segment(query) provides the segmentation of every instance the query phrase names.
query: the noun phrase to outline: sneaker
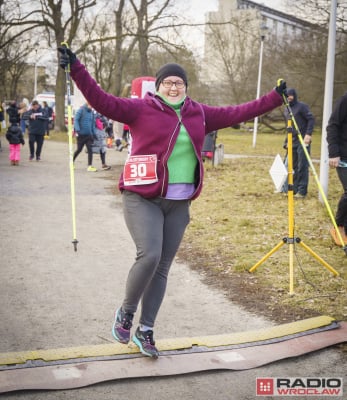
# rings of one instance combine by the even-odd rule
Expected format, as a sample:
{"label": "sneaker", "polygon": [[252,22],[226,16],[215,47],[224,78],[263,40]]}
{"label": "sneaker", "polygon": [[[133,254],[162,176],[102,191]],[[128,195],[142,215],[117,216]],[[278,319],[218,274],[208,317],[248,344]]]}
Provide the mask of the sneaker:
{"label": "sneaker", "polygon": [[158,358],[159,354],[158,350],[155,346],[155,342],[153,338],[153,331],[151,330],[145,331],[141,331],[138,327],[135,333],[132,338],[132,340],[139,348],[142,353],[147,356],[155,358]]}
{"label": "sneaker", "polygon": [[299,199],[304,199],[306,196],[298,192],[298,194],[297,192],[294,196],[294,198]]}
{"label": "sneaker", "polygon": [[34,157],[32,154],[29,158],[29,161],[31,161],[35,158]]}
{"label": "sneaker", "polygon": [[42,158],[38,157],[37,156],[36,161],[40,161],[41,159]]}
{"label": "sneaker", "polygon": [[121,152],[123,149],[123,145],[121,144],[117,146],[116,149]]}
{"label": "sneaker", "polygon": [[87,171],[90,172],[95,172],[98,170],[96,168],[92,166],[88,166]]}
{"label": "sneaker", "polygon": [[115,320],[112,329],[112,334],[115,339],[119,342],[125,344],[129,343],[130,337],[130,330],[132,326],[133,314],[129,313],[126,313],[120,308],[116,310],[115,316]]}
{"label": "sneaker", "polygon": [[103,165],[102,168],[104,170],[110,170],[111,168],[111,167],[107,165]]}

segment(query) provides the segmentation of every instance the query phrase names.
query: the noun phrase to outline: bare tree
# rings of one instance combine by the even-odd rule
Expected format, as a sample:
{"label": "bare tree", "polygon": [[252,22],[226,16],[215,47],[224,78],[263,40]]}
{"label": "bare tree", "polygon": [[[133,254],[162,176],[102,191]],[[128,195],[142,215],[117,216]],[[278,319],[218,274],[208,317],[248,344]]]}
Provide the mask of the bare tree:
{"label": "bare tree", "polygon": [[254,28],[252,25],[252,19],[248,16],[241,18],[235,18],[221,24],[211,22],[208,26],[208,34],[209,48],[213,48],[213,54],[206,53],[207,62],[206,67],[214,74],[209,78],[214,81],[214,89],[210,94],[220,103],[238,103],[254,97],[257,79],[257,72],[259,43],[254,33]]}
{"label": "bare tree", "polygon": [[[17,30],[25,33],[31,30],[40,38],[40,42],[47,42],[48,48],[57,49],[63,42],[67,42],[78,56],[87,66],[95,76],[97,80],[104,89],[117,95],[121,94],[124,88],[134,76],[153,74],[157,66],[153,61],[153,54],[165,55],[164,62],[174,60],[178,62],[181,56],[187,62],[193,55],[187,51],[179,35],[180,27],[188,25],[180,16],[175,15],[173,8],[175,4],[175,0],[147,0],[131,1],[119,0],[115,1],[107,0],[99,1],[96,5],[96,0],[72,0],[68,2],[61,0],[36,0],[26,7],[22,8],[19,0],[14,0],[11,19],[7,21],[7,25],[0,25],[0,34],[5,27],[10,27],[13,31],[9,42],[13,42]],[[56,101],[56,130],[65,130],[64,111],[65,77],[62,68],[57,68],[55,89]],[[189,68],[195,71],[194,62],[189,62]],[[6,35],[0,38],[0,44],[6,40]],[[0,0],[0,12],[1,8],[2,0]]]}
{"label": "bare tree", "polygon": [[141,0],[138,8],[134,0],[129,0],[132,6],[136,16],[137,22],[137,28],[136,35],[138,38],[138,45],[140,58],[141,74],[145,76],[149,74],[148,55],[148,51],[150,44],[150,35],[154,33],[152,32],[159,29],[161,30],[166,27],[156,26],[156,25],[161,18],[165,18],[165,11],[173,0],[166,0],[161,4],[159,4],[152,17],[149,19],[149,8],[152,4],[157,5],[155,0]]}
{"label": "bare tree", "polygon": [[[311,11],[312,18],[309,25],[291,35],[284,35],[279,38],[268,33],[264,42],[264,48],[261,87],[261,94],[274,85],[277,78],[285,78],[289,86],[297,88],[301,100],[310,104],[318,123],[322,112],[327,44],[327,23],[329,19],[329,2],[314,0],[301,0],[301,5],[306,7],[301,9],[301,16],[308,12],[308,3],[313,7],[320,5],[321,11],[315,20],[315,9]],[[246,19],[252,14],[245,13],[245,19],[240,18],[222,22],[228,25],[224,28],[217,20],[212,20],[208,26],[209,34],[208,39],[212,44],[213,56],[207,53],[208,61],[213,67],[214,81],[223,82],[220,86],[217,82],[213,86],[215,90],[212,95],[223,101],[239,102],[254,97],[258,72],[260,39],[260,35],[254,36],[256,30],[252,23],[252,18]],[[343,21],[344,9],[340,7],[339,31],[336,56],[335,79],[336,85],[346,82],[345,68],[346,52],[346,35],[343,31]],[[328,8],[324,9],[323,4]]]}
{"label": "bare tree", "polygon": [[[91,69],[96,79],[104,89],[116,95],[120,95],[134,76],[146,76],[152,74],[157,65],[153,64],[153,53],[165,51],[167,56],[176,57],[186,48],[177,42],[177,34],[173,35],[170,41],[170,32],[174,32],[183,22],[170,12],[174,0],[141,0],[140,2],[119,0],[113,7],[109,13],[99,18],[97,24],[93,24],[91,20],[85,20],[84,31],[88,39],[88,45],[83,52],[83,60]],[[96,21],[97,17],[92,19]]]}
{"label": "bare tree", "polygon": [[92,26],[88,18],[84,25],[84,30],[89,38],[89,45],[83,53],[86,65],[91,66],[94,73],[95,78],[104,89],[116,95],[120,95],[123,89],[123,83],[124,71],[138,41],[137,36],[129,35],[129,31],[127,27],[131,18],[129,14],[129,8],[126,8],[126,0],[121,0],[115,6],[116,8],[107,14],[98,19],[98,24]]}
{"label": "bare tree", "polygon": [[[327,27],[329,23],[331,2],[330,0],[297,0],[295,4],[295,8],[300,15],[306,15],[310,17],[311,22],[322,26]],[[342,33],[347,33],[347,1],[337,1],[337,18],[336,22],[337,30]],[[292,1],[286,0],[289,7],[292,5]]]}
{"label": "bare tree", "polygon": [[[347,50],[347,1],[337,1],[336,18],[336,31],[337,29],[336,40],[335,67],[334,82],[334,97],[337,98],[346,90],[347,80],[345,69]],[[310,20],[324,28],[325,32],[321,37],[322,43],[326,46],[314,61],[319,65],[324,64],[322,71],[325,71],[327,48],[327,35],[330,18],[331,4],[331,0],[299,0],[295,3],[297,8],[301,14],[310,16]],[[324,74],[320,77],[323,79]],[[314,67],[312,71],[316,71]]]}
{"label": "bare tree", "polygon": [[[54,45],[57,49],[64,42],[71,43],[75,37],[82,18],[86,10],[92,7],[96,4],[96,0],[72,0],[68,3],[61,0],[40,0],[41,10],[42,24],[45,28],[49,45]],[[64,71],[58,67],[56,79],[56,88],[55,92],[56,100],[56,120],[55,129],[60,130],[65,129],[65,86]],[[70,7],[68,11],[63,9],[67,3]]]}
{"label": "bare tree", "polygon": [[[43,32],[45,36],[41,38],[40,43],[46,41],[50,47],[57,48],[65,41],[70,43],[75,36],[79,25],[85,10],[96,4],[96,0],[72,0],[68,2],[61,0],[41,0],[34,2],[22,4],[17,0],[13,2],[5,2],[1,0],[0,5],[1,14],[0,49],[9,44],[14,44],[17,38],[24,38],[26,33],[31,31],[35,31],[37,36]],[[56,128],[60,129],[64,128],[64,101],[65,85],[64,72],[58,68],[56,79]]]}
{"label": "bare tree", "polygon": [[11,99],[15,99],[21,95],[18,91],[18,82],[25,68],[26,60],[31,51],[30,40],[29,34],[39,25],[28,21],[21,13],[21,9],[20,5],[17,1],[9,2],[0,0],[0,92],[3,98]]}

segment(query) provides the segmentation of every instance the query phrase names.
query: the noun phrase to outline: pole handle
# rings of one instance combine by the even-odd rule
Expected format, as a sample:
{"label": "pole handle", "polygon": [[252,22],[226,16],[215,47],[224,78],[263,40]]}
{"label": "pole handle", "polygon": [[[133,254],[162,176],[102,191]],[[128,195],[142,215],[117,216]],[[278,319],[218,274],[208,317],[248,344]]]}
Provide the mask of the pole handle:
{"label": "pole handle", "polygon": [[[61,47],[64,48],[64,53],[67,54],[67,49],[69,49],[69,46],[67,42],[63,41],[62,43],[61,41]],[[70,62],[65,68],[65,72],[70,73]]]}

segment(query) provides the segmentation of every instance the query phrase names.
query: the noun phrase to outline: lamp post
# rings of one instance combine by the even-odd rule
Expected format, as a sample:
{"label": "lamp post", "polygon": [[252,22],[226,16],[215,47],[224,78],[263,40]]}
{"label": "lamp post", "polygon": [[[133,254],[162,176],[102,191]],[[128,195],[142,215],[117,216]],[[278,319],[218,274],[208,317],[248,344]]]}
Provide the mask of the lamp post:
{"label": "lamp post", "polygon": [[35,56],[34,73],[34,99],[36,98],[37,92],[37,55],[39,44],[39,42],[37,42],[34,44],[35,48]]}
{"label": "lamp post", "polygon": [[[260,45],[260,51],[259,62],[258,75],[257,90],[257,94],[256,96],[257,100],[260,96],[261,82],[262,69],[263,51],[265,35],[265,33],[268,28],[263,22],[260,27],[261,36],[259,37],[261,38]],[[255,117],[254,121],[253,136],[253,147],[254,149],[256,145],[256,141],[258,126],[258,117]]]}
{"label": "lamp post", "polygon": [[[329,161],[327,141],[327,133],[326,129],[332,109],[333,96],[334,80],[335,51],[336,43],[336,26],[337,4],[337,0],[331,0],[331,7],[328,40],[327,56],[326,61],[325,89],[324,94],[323,117],[322,125],[321,146],[320,171],[320,181],[325,195],[327,196],[328,192],[329,172]],[[319,193],[319,200],[323,203],[323,198],[321,193]]]}

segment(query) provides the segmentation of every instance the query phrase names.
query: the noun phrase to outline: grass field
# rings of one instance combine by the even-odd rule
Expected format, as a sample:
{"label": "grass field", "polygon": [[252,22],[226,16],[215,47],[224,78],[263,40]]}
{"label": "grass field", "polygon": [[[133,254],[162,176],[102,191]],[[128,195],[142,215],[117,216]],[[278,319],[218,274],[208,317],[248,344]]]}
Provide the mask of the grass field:
{"label": "grass field", "polygon": [[[251,311],[263,314],[277,321],[293,320],[316,315],[325,314],[340,319],[347,319],[347,258],[342,248],[333,244],[329,231],[332,223],[325,205],[318,200],[318,187],[311,171],[310,176],[309,193],[305,199],[295,200],[294,207],[294,236],[301,239],[312,251],[341,275],[335,276],[310,253],[300,245],[294,245],[294,262],[289,261],[289,246],[285,244],[257,267],[253,274],[247,271],[257,263],[288,235],[288,199],[284,194],[276,193],[269,170],[277,153],[284,157],[285,151],[282,147],[285,137],[285,132],[281,134],[259,133],[255,149],[252,145],[252,133],[241,132],[237,130],[227,129],[218,133],[217,143],[224,143],[224,154],[240,154],[251,157],[225,159],[222,165],[214,167],[206,163],[204,188],[201,196],[191,204],[191,222],[187,230],[179,255],[183,259],[202,274],[210,283],[223,289],[226,295]],[[334,170],[329,170],[329,179],[328,202],[334,216],[342,188]],[[317,175],[319,175],[319,166],[321,137],[315,133],[312,146],[312,156]],[[294,268],[294,293],[289,295],[289,267],[292,263]]]}

